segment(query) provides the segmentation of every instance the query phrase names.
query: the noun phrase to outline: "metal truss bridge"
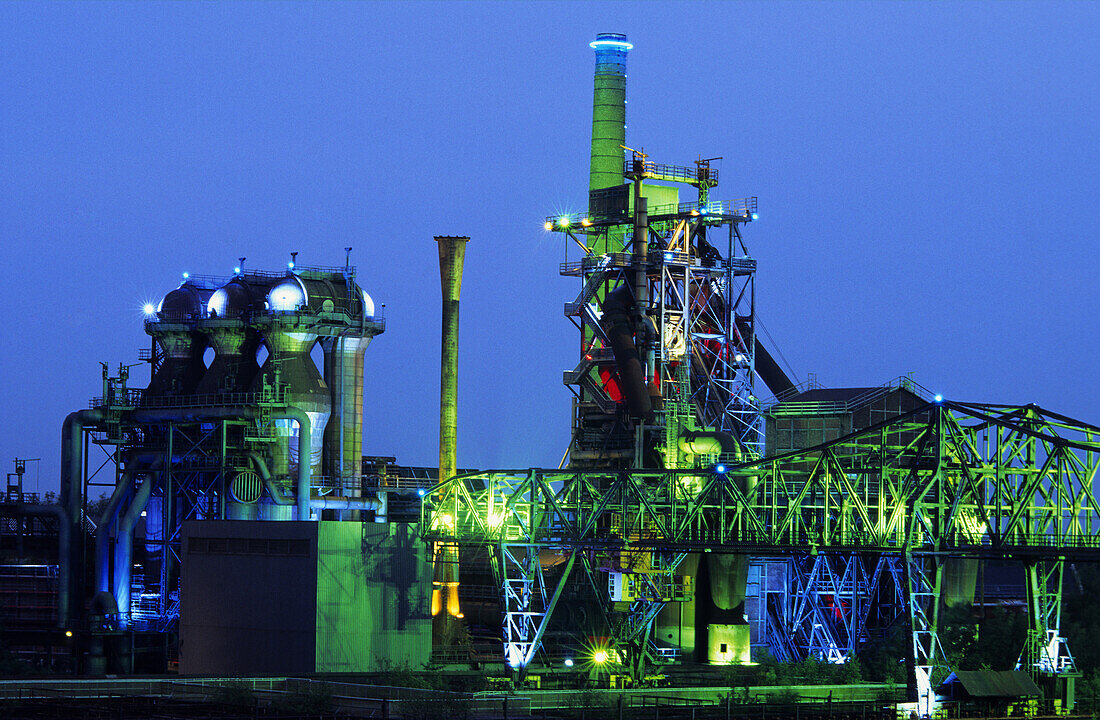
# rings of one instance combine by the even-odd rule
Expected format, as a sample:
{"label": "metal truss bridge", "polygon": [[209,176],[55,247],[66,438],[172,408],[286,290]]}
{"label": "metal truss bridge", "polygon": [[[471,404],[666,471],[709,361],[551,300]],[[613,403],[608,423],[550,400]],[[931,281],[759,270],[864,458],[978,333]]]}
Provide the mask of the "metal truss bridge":
{"label": "metal truss bridge", "polygon": [[[583,568],[604,613],[610,638],[635,674],[661,656],[651,638],[652,621],[667,601],[683,600],[677,566],[688,553],[713,552],[769,556],[836,557],[832,564],[811,563],[800,583],[842,585],[853,572],[842,558],[858,556],[879,558],[859,574],[865,581],[847,583],[865,598],[844,624],[846,637],[829,641],[842,656],[856,649],[875,600],[867,595],[868,582],[893,581],[913,637],[911,658],[919,693],[927,694],[947,669],[936,631],[945,566],[968,559],[1017,559],[1027,568],[1031,632],[1020,665],[1038,674],[1072,673],[1073,660],[1058,632],[1063,564],[1068,559],[1100,559],[1100,507],[1094,489],[1100,457],[1100,428],[1035,407],[937,401],[822,445],[746,462],[718,456],[709,470],[640,470],[576,472],[557,470],[504,471],[458,476],[433,488],[424,499],[423,520],[430,540],[489,548],[495,556],[504,613],[503,660],[521,673],[535,656],[561,593],[575,567]],[[629,603],[612,600],[599,573],[620,570],[630,585]],[[806,634],[791,626],[786,641],[807,651]],[[549,568],[539,555],[567,558]],[[813,624],[814,611],[795,614]]]}

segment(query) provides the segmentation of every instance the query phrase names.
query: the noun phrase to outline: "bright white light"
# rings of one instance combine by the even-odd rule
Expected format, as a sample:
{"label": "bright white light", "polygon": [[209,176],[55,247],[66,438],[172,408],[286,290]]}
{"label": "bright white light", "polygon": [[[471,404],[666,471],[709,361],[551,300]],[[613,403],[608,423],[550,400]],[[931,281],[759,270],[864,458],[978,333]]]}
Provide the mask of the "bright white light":
{"label": "bright white light", "polygon": [[567,667],[571,667],[574,665],[574,661],[570,658],[568,658],[564,660],[564,665]]}
{"label": "bright white light", "polygon": [[607,650],[601,649],[597,649],[593,654],[592,658],[593,662],[599,665],[607,664],[609,657]]}
{"label": "bright white light", "polygon": [[590,47],[593,49],[599,49],[601,46],[606,47],[617,47],[628,51],[634,48],[630,42],[611,40],[598,40],[590,43]]}
{"label": "bright white light", "polygon": [[552,222],[548,221],[544,223],[544,228],[546,231],[550,231],[554,228]]}
{"label": "bright white light", "polygon": [[568,228],[570,225],[570,218],[567,216],[561,216],[558,223],[560,227],[564,228]]}
{"label": "bright white light", "polygon": [[518,646],[514,644],[509,644],[507,651],[507,663],[511,668],[519,667],[522,663],[523,656],[522,652]]}
{"label": "bright white light", "polygon": [[151,303],[145,303],[143,307],[143,311],[146,316],[153,316],[156,312],[156,307]]}
{"label": "bright white light", "polygon": [[742,354],[736,354],[734,360],[735,358],[735,362],[742,362],[745,360],[745,356]]}
{"label": "bright white light", "polygon": [[757,220],[758,218],[758,214],[756,213],[752,213],[751,215],[751,219],[753,220]]}
{"label": "bright white light", "polygon": [[240,266],[236,266],[235,268],[234,266],[234,273],[236,274],[240,274],[241,272],[241,268]]}
{"label": "bright white light", "polygon": [[190,275],[189,272],[183,272],[182,274],[182,278],[185,280],[189,279]]}
{"label": "bright white light", "polygon": [[715,467],[715,471],[720,474],[722,474],[726,472],[726,467],[724,464],[720,464]]}
{"label": "bright white light", "polygon": [[943,398],[943,396],[939,394],[935,395],[934,400],[937,404],[938,403],[942,402]]}
{"label": "bright white light", "polygon": [[209,315],[215,315],[221,317],[225,315],[226,306],[228,301],[228,295],[224,289],[220,288],[211,295],[207,305],[207,311]]}
{"label": "bright white light", "polygon": [[421,488],[417,492],[420,497],[424,497],[426,494],[426,490]]}
{"label": "bright white light", "polygon": [[306,297],[301,287],[296,280],[289,279],[281,282],[274,286],[268,296],[268,302],[271,309],[277,312],[292,312],[298,310],[301,306],[306,304]]}
{"label": "bright white light", "polygon": [[295,265],[296,264],[292,261],[289,261],[287,264],[288,269],[294,269]]}

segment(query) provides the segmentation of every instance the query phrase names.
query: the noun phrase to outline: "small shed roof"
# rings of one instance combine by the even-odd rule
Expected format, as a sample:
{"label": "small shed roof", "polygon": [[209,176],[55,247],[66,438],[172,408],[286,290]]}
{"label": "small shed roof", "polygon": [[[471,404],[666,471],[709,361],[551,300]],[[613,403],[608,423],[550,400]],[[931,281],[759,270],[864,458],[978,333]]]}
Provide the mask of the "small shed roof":
{"label": "small shed roof", "polygon": [[[1004,671],[983,670],[979,671],[960,671],[953,672],[953,676],[969,696],[975,698],[1000,697],[1024,697],[1041,695],[1042,692],[1029,675],[1025,672],[1016,670]],[[944,684],[951,684],[952,677],[949,677]]]}

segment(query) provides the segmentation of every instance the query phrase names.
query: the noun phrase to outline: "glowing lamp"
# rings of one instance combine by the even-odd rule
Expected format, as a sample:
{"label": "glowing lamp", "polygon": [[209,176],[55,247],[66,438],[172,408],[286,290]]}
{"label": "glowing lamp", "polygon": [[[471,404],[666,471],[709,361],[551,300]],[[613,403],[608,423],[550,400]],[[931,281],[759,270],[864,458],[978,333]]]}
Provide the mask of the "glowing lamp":
{"label": "glowing lamp", "polygon": [[65,632],[65,636],[68,638],[70,638],[73,636],[73,632],[70,630],[66,630]]}
{"label": "glowing lamp", "polygon": [[757,220],[758,218],[758,214],[754,212],[754,213],[751,214],[751,219],[753,220]]}
{"label": "glowing lamp", "polygon": [[567,216],[563,216],[559,218],[558,225],[563,228],[568,228],[570,225],[570,218]]}
{"label": "glowing lamp", "polygon": [[609,655],[606,649],[597,649],[593,654],[592,659],[595,664],[599,665],[603,665],[607,663],[609,659]]}
{"label": "glowing lamp", "polygon": [[582,226],[587,227],[591,226],[592,224],[591,220],[588,218],[583,218],[581,222]]}
{"label": "glowing lamp", "polygon": [[554,228],[552,222],[548,221],[544,223],[544,228],[546,231],[550,231]]}
{"label": "glowing lamp", "polygon": [[934,400],[937,404],[943,401],[943,396],[939,394],[935,395]]}
{"label": "glowing lamp", "polygon": [[424,497],[426,494],[426,490],[422,488],[417,490],[417,494],[421,497]]}
{"label": "glowing lamp", "polygon": [[597,50],[601,48],[615,48],[628,51],[634,48],[631,43],[623,41],[607,39],[595,40],[589,44],[592,49]]}
{"label": "glowing lamp", "polygon": [[145,303],[143,307],[143,313],[147,316],[151,316],[155,315],[156,311],[156,307],[150,303]]}
{"label": "glowing lamp", "polygon": [[295,264],[293,261],[289,261],[287,264],[288,269],[294,270]]}
{"label": "glowing lamp", "polygon": [[182,274],[182,278],[185,280],[189,279],[190,275],[189,272],[183,272]]}
{"label": "glowing lamp", "polygon": [[574,661],[570,658],[568,658],[564,660],[564,665],[567,667],[573,667],[574,663]]}
{"label": "glowing lamp", "polygon": [[235,268],[234,266],[234,274],[240,274],[241,272],[241,268],[240,266],[236,266]]}
{"label": "glowing lamp", "polygon": [[724,474],[726,471],[726,466],[723,464],[719,464],[715,466],[715,472],[719,474]]}

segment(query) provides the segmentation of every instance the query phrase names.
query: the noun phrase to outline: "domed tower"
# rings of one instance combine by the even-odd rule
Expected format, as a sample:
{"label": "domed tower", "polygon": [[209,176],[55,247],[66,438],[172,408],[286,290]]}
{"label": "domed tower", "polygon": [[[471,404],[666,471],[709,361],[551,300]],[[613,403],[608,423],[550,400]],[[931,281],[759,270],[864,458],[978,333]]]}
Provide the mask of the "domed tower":
{"label": "domed tower", "polygon": [[261,341],[260,335],[248,325],[251,318],[265,311],[264,296],[268,287],[246,282],[242,277],[235,277],[231,281],[214,291],[206,305],[207,317],[203,329],[216,353],[212,362],[195,391],[198,395],[223,395],[248,392],[259,369],[256,354]]}
{"label": "domed tower", "polygon": [[299,462],[309,463],[311,475],[321,476],[324,432],[331,410],[330,391],[309,354],[319,338],[317,327],[319,320],[317,314],[325,305],[326,298],[310,294],[309,285],[294,273],[274,283],[267,295],[267,314],[258,320],[269,355],[253,381],[251,390],[258,393],[266,387],[282,387],[282,398],[291,406],[306,413],[310,422],[310,457],[298,458],[298,424],[288,420],[276,420],[278,440],[272,448],[272,473],[277,477],[286,477],[297,472]]}
{"label": "domed tower", "polygon": [[206,292],[186,281],[182,285],[168,293],[162,300],[155,314],[146,320],[145,328],[161,348],[163,358],[144,395],[149,398],[190,394],[194,392],[206,371],[203,356],[206,346],[206,339],[194,326],[202,317]]}

